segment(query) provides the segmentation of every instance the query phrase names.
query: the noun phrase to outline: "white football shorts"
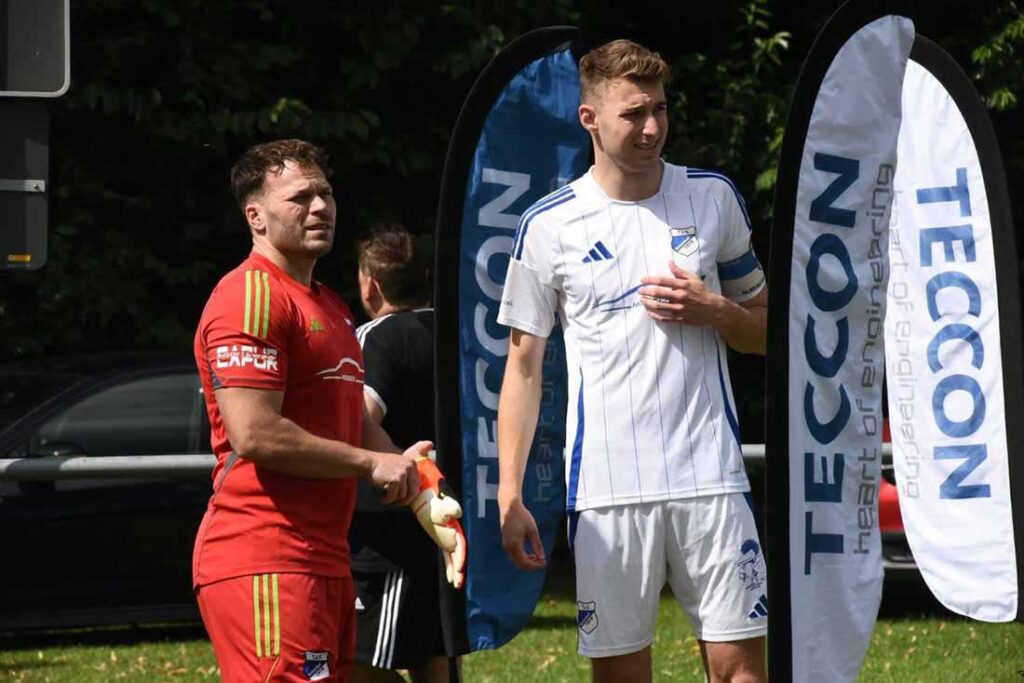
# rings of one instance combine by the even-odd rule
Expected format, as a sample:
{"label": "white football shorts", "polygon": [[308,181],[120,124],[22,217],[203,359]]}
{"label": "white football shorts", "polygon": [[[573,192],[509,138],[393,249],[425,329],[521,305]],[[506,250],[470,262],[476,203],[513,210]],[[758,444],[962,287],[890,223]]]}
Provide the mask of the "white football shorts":
{"label": "white football shorts", "polygon": [[641,650],[653,642],[660,594],[666,581],[690,620],[698,639],[713,642],[733,641],[763,636],[767,633],[767,588],[765,564],[750,505],[743,493],[729,493],[686,499],[584,510],[570,517],[569,534],[576,565],[578,652],[587,657],[617,656]]}

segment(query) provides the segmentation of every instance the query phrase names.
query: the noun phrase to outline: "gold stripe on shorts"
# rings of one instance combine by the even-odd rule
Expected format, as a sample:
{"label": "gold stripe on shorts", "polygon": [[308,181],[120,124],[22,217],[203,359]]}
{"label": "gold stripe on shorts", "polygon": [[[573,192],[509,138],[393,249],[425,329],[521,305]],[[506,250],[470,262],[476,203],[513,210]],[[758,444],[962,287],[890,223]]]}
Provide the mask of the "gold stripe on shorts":
{"label": "gold stripe on shorts", "polygon": [[276,657],[280,655],[280,633],[279,574],[273,574],[253,575],[253,599],[255,644],[257,657]]}

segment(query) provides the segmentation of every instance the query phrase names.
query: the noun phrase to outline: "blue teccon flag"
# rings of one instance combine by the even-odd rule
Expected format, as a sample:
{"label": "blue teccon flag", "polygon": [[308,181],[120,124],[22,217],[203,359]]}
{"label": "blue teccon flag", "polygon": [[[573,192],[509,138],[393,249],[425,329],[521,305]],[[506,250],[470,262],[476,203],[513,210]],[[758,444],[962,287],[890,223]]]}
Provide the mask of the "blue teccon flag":
{"label": "blue teccon flag", "polygon": [[[537,200],[585,172],[590,150],[589,137],[578,123],[579,87],[577,65],[570,48],[579,31],[571,27],[551,27],[528,33],[507,46],[484,70],[464,104],[451,140],[443,178],[438,218],[435,269],[437,433],[438,462],[464,506],[463,522],[469,548],[467,580],[463,594],[442,590],[446,646],[449,653],[495,648],[509,641],[526,624],[537,602],[544,579],[544,573],[515,570],[502,548],[496,499],[498,479],[496,428],[498,400],[508,345],[508,330],[495,323],[515,229],[520,214]],[[524,501],[535,517],[549,557],[565,507],[563,465],[566,371],[560,332],[556,331],[546,348],[541,415],[523,486]]]}

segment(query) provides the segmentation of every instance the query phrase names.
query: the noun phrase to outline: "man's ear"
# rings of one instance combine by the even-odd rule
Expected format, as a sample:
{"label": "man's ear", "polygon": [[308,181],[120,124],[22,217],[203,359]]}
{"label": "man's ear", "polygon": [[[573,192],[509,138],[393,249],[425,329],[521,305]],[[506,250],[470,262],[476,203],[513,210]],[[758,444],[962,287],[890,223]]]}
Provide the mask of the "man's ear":
{"label": "man's ear", "polygon": [[371,302],[377,297],[382,297],[378,281],[360,268],[358,277],[361,299],[365,302]]}
{"label": "man's ear", "polygon": [[592,104],[582,103],[579,106],[578,111],[579,119],[582,126],[588,131],[592,133],[597,133],[596,114],[596,109]]}
{"label": "man's ear", "polygon": [[266,229],[261,207],[255,203],[250,203],[245,206],[244,212],[248,225],[253,232],[259,234],[264,234]]}
{"label": "man's ear", "polygon": [[370,285],[371,279],[361,267],[357,271],[358,277],[357,277],[360,294],[360,298],[365,300],[370,291]]}
{"label": "man's ear", "polygon": [[384,300],[383,294],[378,281],[374,277],[370,276],[368,279],[368,284],[370,296],[379,298],[382,302]]}

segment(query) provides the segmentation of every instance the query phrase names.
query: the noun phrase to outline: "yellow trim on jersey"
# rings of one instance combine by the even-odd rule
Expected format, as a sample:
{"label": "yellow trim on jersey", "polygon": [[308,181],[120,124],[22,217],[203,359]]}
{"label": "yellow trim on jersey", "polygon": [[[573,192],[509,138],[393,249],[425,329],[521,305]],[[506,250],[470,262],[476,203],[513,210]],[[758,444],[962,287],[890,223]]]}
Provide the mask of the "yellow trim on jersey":
{"label": "yellow trim on jersey", "polygon": [[260,327],[262,296],[261,297],[262,281],[260,271],[253,271],[254,285],[253,308],[253,315],[249,332],[253,336],[259,337]]}
{"label": "yellow trim on jersey", "polygon": [[243,331],[248,335],[250,332],[251,308],[252,296],[251,292],[252,288],[252,271],[245,271],[245,288],[244,311]]}
{"label": "yellow trim on jersey", "polygon": [[278,657],[280,653],[280,615],[279,592],[279,575],[275,574],[253,575],[253,604],[255,644],[257,658],[266,657]]}
{"label": "yellow trim on jersey", "polygon": [[264,289],[263,296],[263,308],[262,331],[259,336],[265,339],[267,336],[269,331],[270,311],[270,286],[268,273],[262,272],[262,276]]}
{"label": "yellow trim on jersey", "polygon": [[246,334],[256,337],[265,339],[269,333],[270,315],[270,295],[271,291],[268,272],[256,270],[246,270],[245,275],[245,302],[244,307],[243,330]]}

